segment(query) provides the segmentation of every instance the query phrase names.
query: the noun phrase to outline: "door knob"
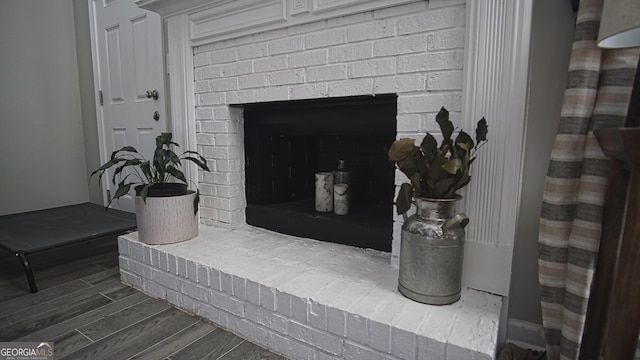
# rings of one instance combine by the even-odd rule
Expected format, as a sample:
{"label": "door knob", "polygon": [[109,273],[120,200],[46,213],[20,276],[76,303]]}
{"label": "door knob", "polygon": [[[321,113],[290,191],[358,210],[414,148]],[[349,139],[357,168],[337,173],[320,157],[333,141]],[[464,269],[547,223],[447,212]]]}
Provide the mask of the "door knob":
{"label": "door knob", "polygon": [[156,89],[152,90],[147,90],[146,93],[146,97],[149,98],[153,98],[154,100],[158,100],[159,94],[158,90]]}
{"label": "door knob", "polygon": [[154,111],[153,115],[153,119],[156,121],[158,121],[160,117],[160,115],[158,111]]}

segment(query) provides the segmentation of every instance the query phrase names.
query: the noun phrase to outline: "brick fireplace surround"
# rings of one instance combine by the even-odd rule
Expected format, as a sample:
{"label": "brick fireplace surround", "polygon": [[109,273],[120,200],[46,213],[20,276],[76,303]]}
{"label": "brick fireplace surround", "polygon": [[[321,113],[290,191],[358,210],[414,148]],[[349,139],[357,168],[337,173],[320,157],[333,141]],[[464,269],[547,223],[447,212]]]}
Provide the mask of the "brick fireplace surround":
{"label": "brick fireplace surround", "polygon": [[[454,122],[468,128],[461,117],[463,87],[470,83],[463,78],[467,6],[465,0],[437,1],[394,0],[298,0],[222,1],[186,0],[185,10],[166,0],[137,0],[139,6],[158,11],[164,17],[170,51],[182,50],[186,56],[170,56],[172,115],[180,125],[173,132],[203,154],[214,165],[211,174],[196,174],[202,195],[200,236],[180,244],[156,246],[139,243],[135,232],[119,238],[121,273],[123,282],[205,318],[245,338],[292,359],[494,359],[497,350],[503,296],[508,290],[480,291],[474,286],[464,286],[461,302],[445,306],[429,306],[406,299],[397,292],[398,258],[402,217],[395,218],[391,254],[285,235],[245,225],[243,121],[241,105],[274,101],[385,94],[397,94],[397,137],[421,138],[425,131],[438,131],[434,116],[443,104],[450,110]],[[490,178],[503,178],[501,170],[485,179],[507,196],[512,189]],[[508,206],[495,207],[508,223],[513,215]],[[497,253],[503,248],[501,243],[490,244]],[[396,184],[403,182],[403,176],[397,172]],[[173,80],[178,72],[183,82]],[[496,19],[507,18],[498,13]]]}
{"label": "brick fireplace surround", "polygon": [[495,358],[502,297],[464,287],[461,300],[455,304],[443,306],[424,305],[405,298],[397,292],[398,271],[389,265],[389,256],[381,252],[283,235],[258,228],[226,229],[202,226],[198,237],[183,243],[168,245],[146,245],[137,241],[137,233],[121,236],[119,242],[121,277],[125,283],[204,318],[242,337],[292,359],[359,359],[366,360],[389,359],[454,359],[458,360],[477,359],[489,360]]}

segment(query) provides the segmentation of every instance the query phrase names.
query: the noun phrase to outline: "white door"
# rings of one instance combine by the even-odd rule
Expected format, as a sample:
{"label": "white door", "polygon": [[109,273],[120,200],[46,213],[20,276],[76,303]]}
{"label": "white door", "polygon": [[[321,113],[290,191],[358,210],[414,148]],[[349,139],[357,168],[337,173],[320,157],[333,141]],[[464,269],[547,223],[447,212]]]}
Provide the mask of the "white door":
{"label": "white door", "polygon": [[[106,162],[113,151],[125,146],[133,146],[147,159],[152,158],[155,145],[155,137],[167,129],[162,55],[161,22],[159,14],[137,8],[133,0],[89,0],[90,10],[95,87],[100,99],[97,105],[99,141],[102,163]],[[125,196],[112,203],[112,207],[131,212],[135,211],[134,200],[131,192],[129,196]],[[103,194],[106,203],[118,187],[111,183],[111,172],[107,172],[102,180]]]}

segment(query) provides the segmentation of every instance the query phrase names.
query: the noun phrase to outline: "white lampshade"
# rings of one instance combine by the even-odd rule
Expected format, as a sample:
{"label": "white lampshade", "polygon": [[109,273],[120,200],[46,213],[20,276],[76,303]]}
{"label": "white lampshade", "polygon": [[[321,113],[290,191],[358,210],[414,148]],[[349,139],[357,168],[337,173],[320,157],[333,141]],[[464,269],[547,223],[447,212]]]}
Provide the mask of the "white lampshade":
{"label": "white lampshade", "polygon": [[604,48],[622,48],[640,46],[640,0],[604,0],[602,15],[598,39],[598,46]]}

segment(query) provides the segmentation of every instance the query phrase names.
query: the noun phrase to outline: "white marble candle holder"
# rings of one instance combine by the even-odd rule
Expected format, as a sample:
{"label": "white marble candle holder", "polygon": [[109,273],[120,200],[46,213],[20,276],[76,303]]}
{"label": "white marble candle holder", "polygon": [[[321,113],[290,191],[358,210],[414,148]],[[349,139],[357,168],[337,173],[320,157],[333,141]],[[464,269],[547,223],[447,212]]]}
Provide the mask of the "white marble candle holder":
{"label": "white marble candle holder", "polygon": [[347,215],[349,211],[348,190],[348,184],[336,184],[333,186],[334,192],[333,190],[334,211],[336,215]]}
{"label": "white marble candle holder", "polygon": [[319,212],[333,212],[333,174],[330,172],[319,172],[315,174],[315,210]]}

